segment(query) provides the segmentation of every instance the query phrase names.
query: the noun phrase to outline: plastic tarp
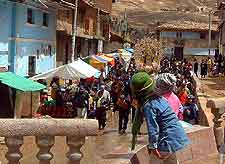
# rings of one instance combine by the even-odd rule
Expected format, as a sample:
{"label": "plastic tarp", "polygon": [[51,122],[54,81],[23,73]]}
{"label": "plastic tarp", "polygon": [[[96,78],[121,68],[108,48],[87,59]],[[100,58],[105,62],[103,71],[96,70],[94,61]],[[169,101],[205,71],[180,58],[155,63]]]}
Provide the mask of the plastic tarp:
{"label": "plastic tarp", "polygon": [[35,76],[30,79],[36,80],[41,79],[50,79],[57,76],[58,77],[62,79],[78,80],[82,78],[85,79],[85,78],[89,78],[94,76],[95,77],[99,77],[101,73],[99,73],[101,72],[90,65],[86,63],[80,59],[78,59],[78,60],[72,63],[65,65],[61,66],[46,72]]}
{"label": "plastic tarp", "polygon": [[72,68],[74,68],[80,72],[81,74],[85,75],[85,78],[89,78],[94,76],[94,77],[98,78],[101,74],[101,72],[93,67],[93,66],[90,65],[80,59],[78,59],[78,60],[74,62],[69,64]]}
{"label": "plastic tarp", "polygon": [[127,71],[132,55],[132,53],[124,49],[118,49],[118,55],[124,60],[126,69]]}
{"label": "plastic tarp", "polygon": [[108,62],[108,61],[100,56],[95,55],[91,55],[90,58],[99,62],[100,63],[107,64]]}
{"label": "plastic tarp", "polygon": [[109,64],[113,66],[115,65],[115,59],[112,57],[111,57],[104,55],[100,55],[100,57],[108,61]]}
{"label": "plastic tarp", "polygon": [[3,72],[1,73],[0,74],[0,82],[8,86],[16,89],[22,91],[26,92],[37,91],[41,90],[46,88],[47,87],[41,84],[28,79],[17,75],[11,72]]}

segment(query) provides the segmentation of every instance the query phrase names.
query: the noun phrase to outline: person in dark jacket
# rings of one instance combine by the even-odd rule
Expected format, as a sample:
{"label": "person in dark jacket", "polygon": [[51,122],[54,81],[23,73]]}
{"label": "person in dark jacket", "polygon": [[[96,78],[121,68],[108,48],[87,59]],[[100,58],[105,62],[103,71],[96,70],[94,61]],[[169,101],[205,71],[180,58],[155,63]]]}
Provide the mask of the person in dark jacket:
{"label": "person in dark jacket", "polygon": [[197,59],[195,59],[194,66],[194,72],[197,77],[198,77],[198,69],[199,65]]}
{"label": "person in dark jacket", "polygon": [[193,95],[189,95],[191,96],[188,96],[188,100],[186,104],[184,106],[184,121],[188,122],[189,123],[195,125],[193,124],[198,124],[198,119],[199,113],[198,115],[199,111],[198,108],[194,100],[195,100],[195,97]]}
{"label": "person in dark jacket", "polygon": [[201,75],[201,78],[205,78],[205,72],[207,72],[207,69],[206,69],[204,60],[203,59],[200,65],[201,71],[200,69],[201,73],[200,71]]}
{"label": "person in dark jacket", "polygon": [[[133,93],[139,101],[140,108],[136,111],[135,121],[133,122],[132,133],[134,136],[139,131],[140,127],[140,122],[143,120],[141,116],[143,115],[146,119],[147,125],[148,130],[149,140],[148,150],[151,157],[150,159],[156,158],[161,159],[163,164],[177,164],[180,162],[176,158],[175,153],[185,147],[189,144],[189,140],[183,128],[176,115],[172,110],[170,106],[167,101],[163,98],[155,94],[154,91],[155,81],[145,72],[139,72],[132,77],[131,88],[132,86]],[[133,137],[132,142],[132,149],[135,144],[135,140]]]}
{"label": "person in dark jacket", "polygon": [[127,97],[124,96],[126,95],[121,95],[118,100],[117,104],[119,109],[119,134],[125,134],[126,132],[127,126],[129,119],[130,107],[130,103]]}

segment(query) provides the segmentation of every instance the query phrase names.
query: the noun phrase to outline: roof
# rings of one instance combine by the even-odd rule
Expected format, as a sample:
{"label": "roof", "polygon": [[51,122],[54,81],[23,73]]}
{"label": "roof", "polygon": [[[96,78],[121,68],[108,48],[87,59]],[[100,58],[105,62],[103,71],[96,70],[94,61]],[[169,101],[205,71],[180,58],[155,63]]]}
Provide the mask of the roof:
{"label": "roof", "polygon": [[[161,25],[157,27],[157,30],[164,31],[164,30],[175,31],[182,31],[186,30],[191,31],[208,31],[209,29],[209,25],[207,23],[203,23],[188,21],[182,21],[184,22],[178,21],[171,21],[173,22],[166,23]],[[211,28],[212,31],[218,31],[218,25],[214,24],[213,24]]]}
{"label": "roof", "polygon": [[100,9],[100,12],[107,14],[111,13],[105,10],[96,6],[96,2],[95,2],[88,0],[82,0],[82,2],[83,2],[87,5],[95,9],[99,9],[98,8]]}
{"label": "roof", "polygon": [[3,72],[1,73],[0,74],[0,81],[1,83],[13,88],[26,92],[34,91],[38,91],[43,89],[47,87],[41,84],[28,79],[17,75],[11,72]]}

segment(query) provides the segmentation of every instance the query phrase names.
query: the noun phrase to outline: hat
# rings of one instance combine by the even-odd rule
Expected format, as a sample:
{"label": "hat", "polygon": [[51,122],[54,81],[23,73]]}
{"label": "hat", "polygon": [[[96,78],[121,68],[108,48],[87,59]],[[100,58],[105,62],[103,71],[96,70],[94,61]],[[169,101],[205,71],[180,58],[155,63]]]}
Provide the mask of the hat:
{"label": "hat", "polygon": [[134,94],[143,93],[148,93],[146,94],[153,92],[154,88],[154,81],[150,76],[148,73],[144,72],[141,72],[137,73],[132,76],[131,84],[132,92],[133,90]]}
{"label": "hat", "polygon": [[189,99],[194,99],[195,97],[193,95],[189,95],[188,98]]}
{"label": "hat", "polygon": [[173,91],[177,81],[176,77],[172,74],[168,73],[161,73],[163,74],[159,74],[156,78],[156,83],[155,92],[159,94],[160,95],[164,94],[168,92],[172,92]]}

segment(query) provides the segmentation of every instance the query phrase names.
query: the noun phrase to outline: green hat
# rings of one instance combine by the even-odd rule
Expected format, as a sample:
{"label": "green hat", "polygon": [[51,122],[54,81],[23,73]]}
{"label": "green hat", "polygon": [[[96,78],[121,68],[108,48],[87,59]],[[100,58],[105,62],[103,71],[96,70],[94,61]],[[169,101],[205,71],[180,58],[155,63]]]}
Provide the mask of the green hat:
{"label": "green hat", "polygon": [[131,87],[134,94],[143,94],[145,95],[153,92],[154,91],[154,87],[155,85],[154,81],[148,73],[144,72],[141,72],[134,74],[131,81]]}

